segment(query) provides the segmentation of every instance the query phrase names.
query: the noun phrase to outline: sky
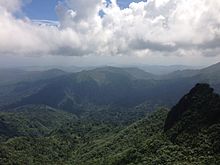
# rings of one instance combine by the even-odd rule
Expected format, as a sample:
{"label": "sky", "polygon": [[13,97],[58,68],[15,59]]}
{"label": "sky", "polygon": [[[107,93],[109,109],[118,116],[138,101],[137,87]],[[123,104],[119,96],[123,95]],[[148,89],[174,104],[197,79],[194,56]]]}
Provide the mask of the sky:
{"label": "sky", "polygon": [[123,64],[174,65],[178,64],[183,65],[210,65],[220,61],[220,0],[146,0],[144,1],[138,0],[63,0],[59,1],[55,0],[0,0],[0,66],[45,65],[118,65]]}
{"label": "sky", "polygon": [[[32,0],[31,3],[26,3],[28,4],[24,6],[23,11],[30,19],[37,20],[50,20],[57,21],[57,19],[58,19],[55,11],[55,7],[58,3],[59,0]],[[131,2],[139,2],[142,0],[120,0],[117,2],[121,9],[126,8],[127,8]]]}

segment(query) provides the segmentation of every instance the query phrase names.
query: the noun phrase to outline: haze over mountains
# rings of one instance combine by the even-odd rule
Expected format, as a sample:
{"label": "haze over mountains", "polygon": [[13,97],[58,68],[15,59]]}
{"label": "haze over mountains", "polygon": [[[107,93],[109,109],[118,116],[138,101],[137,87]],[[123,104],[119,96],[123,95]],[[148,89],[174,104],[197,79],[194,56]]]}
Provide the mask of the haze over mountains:
{"label": "haze over mountains", "polygon": [[85,0],[0,0],[0,165],[220,165],[220,39],[220,0]]}
{"label": "haze over mountains", "polygon": [[[0,164],[23,164],[27,162],[31,164],[77,164],[81,165],[94,164],[106,165],[129,164],[187,164],[191,163],[200,164],[218,164],[220,160],[219,151],[219,102],[219,95],[214,93],[220,93],[220,63],[198,70],[183,70],[161,75],[150,73],[136,67],[122,68],[109,66],[89,69],[73,73],[55,69],[43,71],[29,71],[10,69],[0,70],[0,144]],[[205,141],[204,145],[199,145]]]}
{"label": "haze over mountains", "polygon": [[[75,106],[79,106],[86,103],[96,104],[121,105],[119,106],[129,105],[134,106],[140,104],[146,100],[150,103],[155,104],[172,106],[180,97],[194,85],[199,82],[210,83],[219,92],[219,80],[218,73],[220,69],[218,64],[199,70],[188,70],[176,71],[169,74],[161,75],[156,75],[149,73],[137,68],[128,68],[104,67],[72,73],[65,72],[57,69],[54,69],[46,71],[40,71],[2,70],[0,75],[2,80],[1,97],[2,102],[7,103],[7,100],[10,100],[9,103],[15,103],[15,105],[36,104],[43,104],[52,105],[57,108],[64,107],[68,104]],[[15,95],[17,99],[9,99],[14,97]],[[175,92],[170,93],[171,90]]]}
{"label": "haze over mountains", "polygon": [[[201,66],[195,66],[177,65],[169,65],[165,66],[161,65],[151,65],[137,64],[123,65],[111,64],[113,65],[109,65],[109,66],[125,68],[138,68],[150,73],[158,75],[161,75],[171,73],[175,71],[181,70],[192,69],[199,69],[203,67]],[[23,66],[11,67],[11,69],[13,69],[27,71],[44,71],[54,69],[59,69],[68,72],[79,72],[85,70],[91,70],[96,68],[105,67],[105,65],[99,65],[83,66],[85,65],[80,66],[76,66],[72,65],[73,66],[66,66],[53,65],[49,66]],[[6,69],[10,69],[10,67],[5,67],[5,70]],[[4,69],[4,68],[2,68],[0,69]]]}

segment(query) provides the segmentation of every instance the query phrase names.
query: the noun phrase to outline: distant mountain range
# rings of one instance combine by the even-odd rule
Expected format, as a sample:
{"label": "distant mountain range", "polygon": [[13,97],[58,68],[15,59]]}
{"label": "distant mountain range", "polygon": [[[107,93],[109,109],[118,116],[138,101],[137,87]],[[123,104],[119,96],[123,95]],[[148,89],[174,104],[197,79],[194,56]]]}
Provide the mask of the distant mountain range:
{"label": "distant mountain range", "polygon": [[5,81],[7,78],[10,85],[5,85],[0,88],[1,93],[0,97],[4,105],[8,104],[6,108],[12,108],[29,104],[45,104],[56,108],[74,112],[75,112],[77,108],[77,113],[86,105],[91,104],[100,106],[107,105],[127,107],[136,106],[144,102],[148,102],[152,105],[160,105],[171,106],[188,90],[197,83],[210,83],[218,93],[220,90],[220,75],[218,74],[220,71],[220,63],[219,63],[212,66],[198,70],[188,70],[178,71],[165,75],[160,76],[149,73],[137,68],[129,68],[103,67],[75,73],[68,73],[56,69],[45,71],[30,72],[26,71],[20,71],[14,72],[16,80],[14,81],[12,77],[13,73],[9,71],[4,74],[0,74]]}
{"label": "distant mountain range", "polygon": [[[124,68],[138,68],[146,72],[157,75],[162,75],[171,73],[175,71],[180,71],[190,69],[190,70],[195,69],[199,69],[203,67],[201,66],[195,66],[177,65],[164,66],[162,65],[149,65],[139,64],[136,64],[132,65],[109,65],[113,67]],[[85,70],[90,70],[98,68],[109,67],[105,65],[101,66],[66,66],[52,65],[50,66],[24,66],[12,68],[16,70],[31,71],[44,71],[54,69],[58,69],[62,70],[66,72],[79,72]]]}
{"label": "distant mountain range", "polygon": [[19,69],[0,69],[0,85],[8,85],[17,83],[22,82],[38,81],[39,80],[49,79],[60,76],[66,74],[64,71],[57,69],[52,69],[44,71],[27,71]]}
{"label": "distant mountain range", "polygon": [[1,82],[0,87],[0,164],[70,164],[85,165],[89,164],[110,165],[147,164],[151,165],[160,164],[205,164],[220,164],[220,96],[216,93],[220,93],[220,63],[202,69],[176,71],[168,74],[158,75],[146,72],[138,68],[130,67],[126,68],[106,67],[95,68],[74,73],[70,73],[57,69],[42,71],[1,70],[0,75]]}
{"label": "distant mountain range", "polygon": [[147,72],[157,75],[165,75],[176,71],[189,70],[189,69],[191,70],[203,68],[200,66],[194,66],[178,65],[163,66],[161,65],[138,65],[135,67],[137,67]]}

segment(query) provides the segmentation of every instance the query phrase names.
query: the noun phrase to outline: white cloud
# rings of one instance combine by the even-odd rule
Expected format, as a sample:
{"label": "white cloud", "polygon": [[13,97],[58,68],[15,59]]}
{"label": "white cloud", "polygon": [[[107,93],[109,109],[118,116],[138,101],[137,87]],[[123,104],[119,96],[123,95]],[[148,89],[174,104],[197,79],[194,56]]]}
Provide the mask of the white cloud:
{"label": "white cloud", "polygon": [[0,3],[0,7],[1,7],[10,12],[14,12],[19,11],[23,3],[22,4],[22,0],[1,0]]}
{"label": "white cloud", "polygon": [[[67,0],[57,5],[56,9],[59,19],[59,23],[50,23],[50,21],[32,21],[27,18],[23,19],[14,18],[13,13],[20,10],[22,5],[21,0],[0,0],[0,54],[29,55],[46,55],[44,54],[57,55],[79,56],[88,55],[136,55],[143,58],[146,54],[179,55],[184,55],[190,52],[207,56],[217,56],[220,49],[220,1],[214,0],[155,0],[148,0],[147,2],[131,3],[128,8],[120,9],[116,0],[112,0],[112,3],[107,5],[106,0]],[[104,16],[99,16],[100,9],[104,12]]]}

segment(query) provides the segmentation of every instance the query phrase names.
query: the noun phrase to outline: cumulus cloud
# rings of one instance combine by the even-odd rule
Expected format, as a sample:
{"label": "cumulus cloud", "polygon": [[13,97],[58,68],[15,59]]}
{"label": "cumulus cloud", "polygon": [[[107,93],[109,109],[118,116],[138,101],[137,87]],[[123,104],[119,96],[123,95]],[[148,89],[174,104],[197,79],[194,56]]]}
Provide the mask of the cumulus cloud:
{"label": "cumulus cloud", "polygon": [[22,0],[1,0],[0,3],[1,10],[3,10],[3,8],[9,12],[15,12],[20,10],[23,3]]}
{"label": "cumulus cloud", "polygon": [[[24,3],[22,0],[0,0],[0,54],[45,55],[45,54],[56,55],[81,56],[86,55],[135,55],[142,56],[148,53],[152,54],[175,55],[183,55],[189,53],[200,54],[206,56],[217,56],[220,49],[220,1],[214,0],[155,0],[144,1],[137,3],[131,3],[128,8],[121,9],[117,4],[117,0],[67,0],[64,2],[59,2],[56,7],[56,11],[60,22],[52,24],[30,20],[26,17],[21,19],[16,18],[13,13],[19,11]],[[99,15],[100,11],[102,11],[103,15]]]}

